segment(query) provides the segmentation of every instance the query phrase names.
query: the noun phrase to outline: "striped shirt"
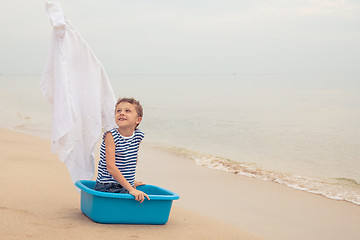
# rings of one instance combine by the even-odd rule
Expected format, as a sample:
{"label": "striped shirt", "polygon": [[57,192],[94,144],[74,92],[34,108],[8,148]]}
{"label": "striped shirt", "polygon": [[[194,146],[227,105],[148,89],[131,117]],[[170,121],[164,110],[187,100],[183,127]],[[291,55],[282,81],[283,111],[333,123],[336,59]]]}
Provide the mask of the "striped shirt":
{"label": "striped shirt", "polygon": [[112,134],[115,144],[115,163],[117,167],[128,182],[133,186],[135,179],[135,173],[137,161],[137,157],[140,143],[144,136],[144,133],[137,129],[136,129],[131,137],[125,137],[120,134],[116,128],[115,128],[105,133],[103,139],[100,150],[100,158],[98,166],[98,176],[96,181],[102,183],[118,183],[111,175],[107,170],[106,163],[105,141],[105,137],[108,132]]}

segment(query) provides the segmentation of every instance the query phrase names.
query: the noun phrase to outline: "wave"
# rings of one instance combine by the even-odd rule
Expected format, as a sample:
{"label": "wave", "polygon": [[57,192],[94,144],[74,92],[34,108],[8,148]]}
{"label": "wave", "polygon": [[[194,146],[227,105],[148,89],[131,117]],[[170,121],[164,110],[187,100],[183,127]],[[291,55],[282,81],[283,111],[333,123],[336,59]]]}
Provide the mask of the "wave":
{"label": "wave", "polygon": [[165,147],[165,149],[177,154],[184,156],[189,159],[193,160],[198,165],[217,170],[224,171],[230,173],[259,179],[265,181],[269,181],[277,183],[296,189],[324,196],[325,197],[336,200],[343,200],[360,206],[360,183],[353,179],[343,178],[318,178],[305,176],[301,176],[289,173],[275,171],[264,169],[253,163],[249,163],[239,162],[224,158],[209,155],[182,148],[169,147]]}

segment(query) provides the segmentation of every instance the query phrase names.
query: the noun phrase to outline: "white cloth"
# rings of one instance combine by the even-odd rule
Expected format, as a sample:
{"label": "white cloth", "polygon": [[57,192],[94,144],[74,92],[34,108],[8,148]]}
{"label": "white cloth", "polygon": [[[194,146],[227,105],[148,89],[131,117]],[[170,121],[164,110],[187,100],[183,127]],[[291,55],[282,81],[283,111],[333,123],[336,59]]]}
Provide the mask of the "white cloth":
{"label": "white cloth", "polygon": [[58,2],[48,2],[46,6],[47,13],[53,26],[53,32],[50,49],[41,84],[41,89],[45,97],[53,107],[52,126],[52,152],[58,154],[60,160],[64,162],[70,173],[73,182],[84,179],[92,179],[94,174],[95,164],[93,151],[94,147],[102,132],[102,128],[106,131],[116,127],[114,116],[115,96],[102,64],[95,56],[81,36],[65,18],[60,5]]}

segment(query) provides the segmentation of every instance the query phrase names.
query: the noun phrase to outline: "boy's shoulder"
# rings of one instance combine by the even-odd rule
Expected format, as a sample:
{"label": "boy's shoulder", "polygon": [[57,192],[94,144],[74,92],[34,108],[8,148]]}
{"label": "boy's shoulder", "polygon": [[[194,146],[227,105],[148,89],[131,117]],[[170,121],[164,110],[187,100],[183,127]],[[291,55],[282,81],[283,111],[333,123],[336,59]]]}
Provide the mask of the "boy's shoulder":
{"label": "boy's shoulder", "polygon": [[144,135],[144,131],[143,133],[140,129],[135,129],[134,134],[136,136],[141,136],[139,137],[143,138],[145,134]]}
{"label": "boy's shoulder", "polygon": [[144,132],[139,129],[135,129],[134,133],[134,137],[137,139],[140,139],[140,142],[144,137],[145,136]]}
{"label": "boy's shoulder", "polygon": [[114,129],[111,129],[105,132],[105,135],[110,133],[111,134],[114,136],[114,135],[118,134],[117,128],[112,128]]}
{"label": "boy's shoulder", "polygon": [[113,134],[115,133],[119,133],[118,132],[117,128],[113,128],[107,131],[108,132],[109,132]]}
{"label": "boy's shoulder", "polygon": [[105,139],[105,137],[109,134],[111,134],[113,137],[113,139],[115,135],[116,136],[118,132],[116,128],[115,128],[108,130],[103,133],[103,139]]}
{"label": "boy's shoulder", "polygon": [[[125,138],[118,132],[117,128],[113,128],[113,129],[106,131],[103,136],[103,138],[104,140],[107,134],[111,134],[115,141],[118,139]],[[128,139],[135,138],[140,138],[140,139],[144,138],[145,134],[141,130],[137,129],[135,129],[134,134],[130,137],[126,138]]]}

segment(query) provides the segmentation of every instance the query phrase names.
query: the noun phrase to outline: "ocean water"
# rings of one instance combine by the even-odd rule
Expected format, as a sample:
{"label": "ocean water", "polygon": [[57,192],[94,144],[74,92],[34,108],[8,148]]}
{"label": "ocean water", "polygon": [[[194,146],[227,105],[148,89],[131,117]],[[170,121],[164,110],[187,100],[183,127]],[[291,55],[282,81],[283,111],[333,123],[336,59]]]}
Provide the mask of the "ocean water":
{"label": "ocean water", "polygon": [[[329,198],[351,202],[360,205],[360,85],[357,78],[349,76],[334,76],[308,75],[290,76],[242,75],[231,74],[227,75],[122,75],[109,77],[116,96],[134,97],[140,100],[144,108],[144,117],[140,127],[147,134],[144,143],[166,150],[181,154],[203,166],[227,172],[256,178],[266,181],[272,181],[294,188],[322,195]],[[1,126],[49,138],[51,126],[51,108],[42,96],[39,87],[41,76],[0,76],[0,122]]]}

